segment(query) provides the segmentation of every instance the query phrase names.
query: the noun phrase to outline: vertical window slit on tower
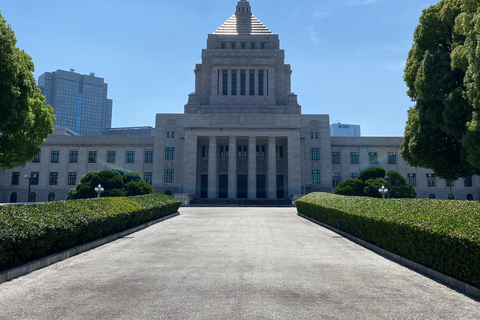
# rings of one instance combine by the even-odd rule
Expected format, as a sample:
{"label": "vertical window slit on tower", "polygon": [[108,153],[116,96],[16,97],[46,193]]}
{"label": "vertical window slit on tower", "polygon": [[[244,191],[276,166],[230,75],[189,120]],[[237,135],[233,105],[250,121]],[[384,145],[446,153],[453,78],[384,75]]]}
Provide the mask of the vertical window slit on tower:
{"label": "vertical window slit on tower", "polygon": [[254,95],[255,91],[254,89],[255,89],[254,85],[255,81],[255,72],[254,70],[250,70],[249,73],[249,95]]}
{"label": "vertical window slit on tower", "polygon": [[246,93],[246,72],[245,70],[241,70],[240,73],[240,95],[245,95]]}
{"label": "vertical window slit on tower", "polygon": [[232,70],[231,73],[231,94],[233,95],[237,95],[237,70]]}
{"label": "vertical window slit on tower", "polygon": [[228,70],[225,70],[225,68],[222,72],[222,85],[223,83],[222,91],[222,95],[228,95]]}
{"label": "vertical window slit on tower", "polygon": [[264,87],[263,89],[264,81],[264,70],[258,70],[258,95],[263,95],[264,93]]}

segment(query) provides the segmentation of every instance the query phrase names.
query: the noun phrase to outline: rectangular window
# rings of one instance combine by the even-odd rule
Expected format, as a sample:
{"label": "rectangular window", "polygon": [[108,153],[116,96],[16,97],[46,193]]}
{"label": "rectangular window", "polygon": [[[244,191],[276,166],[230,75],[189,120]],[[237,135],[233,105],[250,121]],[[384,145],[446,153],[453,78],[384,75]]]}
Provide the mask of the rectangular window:
{"label": "rectangular window", "polygon": [[37,155],[33,158],[32,163],[40,163],[40,155],[41,154]]}
{"label": "rectangular window", "polygon": [[331,154],[331,158],[332,164],[340,164],[340,152],[332,152]]}
{"label": "rectangular window", "polygon": [[224,70],[226,69],[222,70],[222,95],[228,95],[228,70]]}
{"label": "rectangular window", "polygon": [[261,43],[261,49],[265,49],[265,43]]}
{"label": "rectangular window", "polygon": [[19,185],[19,179],[20,173],[18,172],[12,172],[12,176],[11,185]]}
{"label": "rectangular window", "polygon": [[473,185],[473,181],[472,176],[467,176],[469,177],[465,177],[464,180],[464,186],[467,187],[472,187]]}
{"label": "rectangular window", "polygon": [[153,163],[153,151],[145,151],[145,163]]}
{"label": "rectangular window", "polygon": [[242,146],[238,146],[237,148],[238,152],[238,158],[242,158]]}
{"label": "rectangular window", "polygon": [[279,153],[278,157],[281,158],[285,157],[284,156],[284,148],[283,146],[279,146]]}
{"label": "rectangular window", "polygon": [[225,146],[225,157],[228,158],[229,156],[229,146]]}
{"label": "rectangular window", "polygon": [[135,161],[135,152],[133,151],[127,151],[126,154],[126,163],[134,163]]}
{"label": "rectangular window", "polygon": [[356,179],[357,177],[357,173],[351,173],[351,179]]}
{"label": "rectangular window", "polygon": [[260,146],[256,146],[256,158],[260,158]]}
{"label": "rectangular window", "polygon": [[240,73],[240,95],[246,95],[246,72],[245,70],[241,70]]}
{"label": "rectangular window", "polygon": [[88,159],[88,163],[96,163],[97,161],[97,151],[89,151]]}
{"label": "rectangular window", "polygon": [[388,155],[388,164],[396,164],[396,153],[394,152],[389,152]]}
{"label": "rectangular window", "polygon": [[171,137],[172,139],[175,138],[175,132],[173,131],[171,131]]}
{"label": "rectangular window", "polygon": [[408,173],[407,176],[408,180],[408,184],[414,187],[416,186],[416,174],[412,173]]}
{"label": "rectangular window", "polygon": [[320,183],[320,170],[311,170],[311,183]]}
{"label": "rectangular window", "polygon": [[168,160],[174,160],[175,158],[175,148],[173,147],[166,147],[165,150],[165,159]]}
{"label": "rectangular window", "polygon": [[377,164],[377,153],[375,152],[369,152],[369,163],[372,164]]}
{"label": "rectangular window", "polygon": [[265,146],[261,146],[261,158],[265,158],[265,148],[266,150]]}
{"label": "rectangular window", "polygon": [[359,153],[357,152],[350,152],[350,163],[353,164],[359,164]]}
{"label": "rectangular window", "polygon": [[315,132],[315,139],[318,139],[318,132]]}
{"label": "rectangular window", "polygon": [[454,187],[454,181],[446,181],[446,187]]}
{"label": "rectangular window", "polygon": [[263,91],[264,81],[264,70],[259,70],[258,73],[258,95],[264,95],[264,89]]}
{"label": "rectangular window", "polygon": [[231,73],[231,95],[237,95],[237,70],[232,70]]}
{"label": "rectangular window", "polygon": [[341,182],[341,177],[340,173],[332,173],[332,186],[335,187]]}
{"label": "rectangular window", "polygon": [[247,150],[247,146],[243,146],[243,157],[246,158],[247,158],[248,154]]}
{"label": "rectangular window", "polygon": [[39,172],[31,172],[30,179],[31,179],[30,182],[31,185],[38,185],[39,177]]}
{"label": "rectangular window", "polygon": [[208,146],[204,145],[202,145],[201,157],[204,158],[208,157]]}
{"label": "rectangular window", "polygon": [[319,148],[310,148],[310,159],[313,160],[319,160]]}
{"label": "rectangular window", "polygon": [[107,163],[115,163],[116,161],[116,151],[108,151],[107,154]]}
{"label": "rectangular window", "polygon": [[170,131],[167,131],[166,136],[168,138],[170,138]]}
{"label": "rectangular window", "polygon": [[167,183],[173,183],[174,181],[174,169],[165,169],[164,182]]}
{"label": "rectangular window", "polygon": [[245,45],[246,47],[245,43],[241,43],[241,49],[245,49]]}
{"label": "rectangular window", "polygon": [[51,163],[58,163],[59,161],[59,151],[51,151]]}
{"label": "rectangular window", "polygon": [[151,172],[144,172],[144,181],[148,183],[152,184],[152,179],[153,173]]}
{"label": "rectangular window", "polygon": [[249,73],[249,95],[254,95],[255,90],[254,84],[255,86],[255,72],[254,70],[250,70]]}
{"label": "rectangular window", "polygon": [[235,49],[236,45],[235,43],[232,43],[231,46],[232,49]]}
{"label": "rectangular window", "polygon": [[69,172],[68,175],[68,185],[75,185],[76,183],[77,173],[75,172]]}
{"label": "rectangular window", "polygon": [[49,179],[49,185],[57,185],[58,179],[58,172],[50,172]]}
{"label": "rectangular window", "polygon": [[78,151],[70,151],[69,159],[69,163],[78,163]]}
{"label": "rectangular window", "polygon": [[433,174],[426,174],[427,180],[427,186],[430,187],[435,187],[436,183],[435,175]]}

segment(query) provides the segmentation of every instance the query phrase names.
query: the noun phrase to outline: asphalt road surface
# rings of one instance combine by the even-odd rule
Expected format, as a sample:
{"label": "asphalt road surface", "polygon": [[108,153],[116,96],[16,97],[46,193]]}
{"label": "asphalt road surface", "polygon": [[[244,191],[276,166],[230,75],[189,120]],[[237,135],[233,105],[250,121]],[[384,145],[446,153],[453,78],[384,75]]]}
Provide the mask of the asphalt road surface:
{"label": "asphalt road surface", "polygon": [[0,284],[0,319],[254,319],[480,319],[480,303],[445,286],[369,251],[328,230],[297,216],[295,208],[180,208],[180,215],[116,241],[14,280]]}

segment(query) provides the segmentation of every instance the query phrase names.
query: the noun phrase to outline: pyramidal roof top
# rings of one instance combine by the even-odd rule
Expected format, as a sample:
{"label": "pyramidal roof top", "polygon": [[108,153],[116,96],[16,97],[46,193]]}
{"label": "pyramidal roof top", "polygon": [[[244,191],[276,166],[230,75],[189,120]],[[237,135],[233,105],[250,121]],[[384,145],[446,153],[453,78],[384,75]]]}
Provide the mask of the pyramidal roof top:
{"label": "pyramidal roof top", "polygon": [[251,6],[247,0],[240,0],[237,5],[236,9],[236,13],[230,18],[219,28],[213,34],[272,34],[272,32],[255,17],[251,12]]}

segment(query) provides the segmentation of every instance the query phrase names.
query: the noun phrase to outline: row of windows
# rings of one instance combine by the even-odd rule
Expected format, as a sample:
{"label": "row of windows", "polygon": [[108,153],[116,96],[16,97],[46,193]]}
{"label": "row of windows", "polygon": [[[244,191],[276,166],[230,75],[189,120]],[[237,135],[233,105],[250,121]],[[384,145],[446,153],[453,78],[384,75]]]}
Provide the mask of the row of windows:
{"label": "row of windows", "polygon": [[[26,179],[30,180],[29,185],[38,185],[39,181],[39,172],[31,172],[29,179],[26,175]],[[68,172],[67,181],[67,185],[75,185],[77,181],[77,172]],[[49,185],[58,185],[58,172],[49,172]],[[12,172],[12,180],[11,185],[19,185],[19,178],[20,172]],[[147,182],[152,183],[152,179],[153,173],[151,172],[144,172],[144,180]],[[171,170],[171,174],[172,180],[173,183],[173,170]]]}
{"label": "row of windows", "polygon": [[[97,157],[97,151],[88,151],[88,163],[97,163],[98,158]],[[116,163],[116,151],[107,151],[107,163]],[[126,163],[135,163],[135,151],[126,151]],[[69,163],[78,163],[78,151],[70,151],[69,158]],[[50,163],[59,163],[59,151],[51,151],[51,156]],[[153,151],[145,151],[145,155],[144,162],[147,163],[153,163]],[[40,155],[36,155],[32,161],[32,163],[40,163]]]}
{"label": "row of windows", "polygon": [[[234,96],[238,94],[244,96],[248,94],[252,96],[255,95],[255,70],[235,70],[237,69],[230,70],[230,92],[228,91],[229,77],[229,70],[225,69],[221,70],[218,70],[217,87],[217,95],[220,95],[220,91],[222,95],[230,95]],[[261,96],[265,94],[268,95],[268,70],[257,70],[258,79],[257,84],[257,94]],[[240,93],[237,92],[237,83],[238,79],[240,82]],[[264,92],[264,86],[265,82],[267,85],[267,93]],[[246,87],[246,86],[248,83],[248,93]],[[220,90],[220,84],[222,85]],[[239,76],[239,79],[236,78]]]}
{"label": "row of windows", "polygon": [[[387,156],[388,164],[395,164],[397,163],[397,159],[396,152],[389,152]],[[350,152],[350,164],[359,164],[359,153],[357,152]],[[369,152],[369,164],[378,164],[378,156],[377,152]],[[331,155],[331,163],[334,164],[340,164],[340,152],[332,152]]]}
{"label": "row of windows", "polygon": [[233,49],[238,49],[236,48],[245,49],[249,46],[252,49],[260,48],[261,49],[265,49],[266,47],[266,43],[260,43],[260,46],[256,45],[258,44],[254,42],[249,43],[249,45],[247,45],[248,44],[243,42],[238,45],[238,43],[233,42],[229,43],[229,45],[228,46],[226,42],[222,42],[220,45],[221,49],[227,49],[227,47]]}
{"label": "row of windows", "polygon": [[[320,170],[316,169],[311,171],[311,183],[320,183]],[[436,178],[434,174],[426,174],[427,182],[427,187],[436,187]],[[412,173],[407,173],[407,183],[416,188],[417,184],[416,179],[416,174]],[[341,173],[332,173],[332,184],[335,188],[341,181]],[[472,176],[464,177],[464,187],[473,187],[473,180]],[[448,187],[454,187],[454,181],[446,181],[445,186]],[[357,177],[357,173],[351,173],[351,178],[354,179]]]}
{"label": "row of windows", "polygon": [[[241,146],[237,146],[237,158],[248,158],[248,146],[245,145]],[[256,158],[266,158],[266,146],[256,146]],[[219,156],[221,158],[229,158],[229,146],[223,146],[223,145],[218,148],[220,149]],[[202,145],[201,150],[201,158],[209,158],[209,145]],[[284,146],[276,146],[276,158],[284,158]]]}

